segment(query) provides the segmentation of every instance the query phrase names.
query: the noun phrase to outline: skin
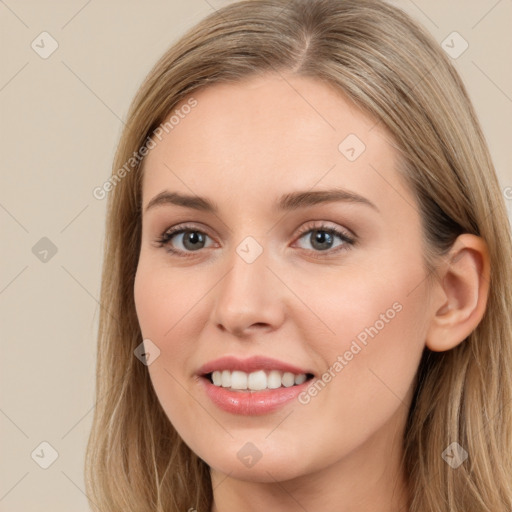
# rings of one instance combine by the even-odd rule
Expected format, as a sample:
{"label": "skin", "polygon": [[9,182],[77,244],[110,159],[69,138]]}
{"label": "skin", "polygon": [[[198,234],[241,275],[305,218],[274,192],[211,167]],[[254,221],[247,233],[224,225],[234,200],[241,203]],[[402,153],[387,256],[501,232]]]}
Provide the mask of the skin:
{"label": "skin", "polygon": [[[423,261],[421,222],[415,197],[396,170],[398,154],[385,130],[336,90],[316,80],[291,76],[266,75],[235,84],[217,84],[193,94],[198,104],[147,156],[144,164],[142,241],[134,291],[141,333],[160,348],[160,356],[148,367],[153,386],[166,414],[189,447],[210,465],[214,492],[213,512],[276,510],[315,510],[343,512],[406,510],[407,490],[400,466],[402,435],[414,388],[414,380],[423,349],[448,350],[464,340],[483,317],[487,295],[488,257],[484,241],[471,235],[461,235],[449,255],[438,262],[439,280],[431,285]],[[305,405],[295,400],[278,411],[260,416],[240,416],[219,410],[203,392],[196,373],[202,364],[222,356],[268,356],[311,370],[319,377],[350,347],[353,340],[397,303],[402,307],[329,383]],[[281,195],[300,190],[317,191],[337,187],[356,193],[371,201],[377,209],[354,202],[330,202],[277,213],[272,208]],[[164,190],[207,197],[218,205],[217,215],[167,203],[145,210],[151,199]],[[193,224],[189,229],[207,235],[203,246],[184,245],[184,235],[176,235],[168,245],[191,255],[187,257],[169,253],[155,241],[169,228],[182,223]],[[358,242],[350,247],[335,235],[327,250],[320,250],[312,237],[322,224],[355,234]],[[337,147],[350,134],[356,134],[367,148],[352,162]],[[235,251],[248,235],[254,238],[264,251],[250,264]],[[248,469],[236,454],[249,441],[262,453],[261,459]]]}

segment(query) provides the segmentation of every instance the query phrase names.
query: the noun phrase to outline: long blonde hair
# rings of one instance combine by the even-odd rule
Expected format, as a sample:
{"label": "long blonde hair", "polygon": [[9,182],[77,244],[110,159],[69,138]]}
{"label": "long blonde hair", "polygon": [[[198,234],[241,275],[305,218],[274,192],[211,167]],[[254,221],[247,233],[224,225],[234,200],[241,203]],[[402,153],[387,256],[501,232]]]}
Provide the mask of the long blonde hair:
{"label": "long blonde hair", "polygon": [[[482,131],[462,81],[446,55],[431,36],[402,11],[380,0],[249,0],[229,5],[209,16],[184,35],[157,63],[134,98],[116,155],[112,176],[116,178],[108,188],[108,205],[97,352],[96,408],[86,456],[86,489],[91,504],[103,512],[181,512],[193,507],[199,512],[209,512],[213,500],[208,466],[183,443],[158,402],[146,368],[133,354],[142,339],[134,307],[133,287],[141,240],[141,159],[130,160],[175,107],[195,91],[219,82],[236,82],[260,73],[291,73],[331,83],[377,120],[392,134],[404,162],[400,169],[419,201],[424,232],[425,258],[429,275],[435,275],[436,258],[443,257],[461,232],[480,236],[487,242],[491,263],[490,294],[484,319],[465,341],[446,353],[424,350],[403,442],[405,467],[410,491],[410,512],[509,512],[512,508],[512,242],[504,201]],[[456,470],[444,461],[441,453],[455,440],[468,452],[469,458]]]}

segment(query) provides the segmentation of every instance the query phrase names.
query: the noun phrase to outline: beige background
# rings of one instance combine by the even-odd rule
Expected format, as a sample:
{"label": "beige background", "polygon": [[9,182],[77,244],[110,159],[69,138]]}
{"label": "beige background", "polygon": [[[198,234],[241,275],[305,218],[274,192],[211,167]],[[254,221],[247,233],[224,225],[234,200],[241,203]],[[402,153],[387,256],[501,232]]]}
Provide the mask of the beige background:
{"label": "beige background", "polygon": [[[183,32],[201,18],[227,2],[208,0],[155,0],[148,2],[129,0],[76,0],[70,1],[0,0],[1,65],[0,88],[2,185],[0,191],[0,219],[2,230],[2,263],[0,273],[0,301],[2,328],[0,419],[1,445],[0,510],[4,512],[60,511],[88,511],[82,472],[84,452],[94,406],[95,337],[98,317],[102,242],[106,202],[94,199],[91,191],[108,179],[114,151],[129,104],[143,78],[160,55]],[[455,60],[479,114],[497,169],[511,219],[512,211],[511,129],[512,109],[511,34],[512,0],[444,1],[402,0],[393,2],[421,21],[440,43],[455,30],[470,44],[468,50]],[[45,30],[58,42],[58,49],[45,60],[30,45]],[[58,251],[43,263],[31,250],[42,237],[50,239]],[[50,449],[38,446],[45,440],[58,452],[58,459],[46,470],[35,462],[49,461]]]}

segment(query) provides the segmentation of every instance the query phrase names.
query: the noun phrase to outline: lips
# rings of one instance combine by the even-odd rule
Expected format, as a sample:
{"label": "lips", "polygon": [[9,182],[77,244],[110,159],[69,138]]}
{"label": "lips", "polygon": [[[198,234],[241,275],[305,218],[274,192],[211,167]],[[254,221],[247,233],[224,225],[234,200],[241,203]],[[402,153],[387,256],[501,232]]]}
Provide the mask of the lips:
{"label": "lips", "polygon": [[226,370],[235,371],[241,371],[247,373],[251,373],[260,370],[266,370],[270,371],[274,370],[292,373],[296,375],[303,374],[314,374],[312,370],[298,367],[278,360],[262,356],[256,356],[246,359],[240,359],[233,356],[226,356],[207,363],[198,370],[198,375],[204,376],[213,372]]}
{"label": "lips", "polygon": [[[292,365],[272,358],[257,356],[245,359],[228,356],[210,362],[202,366],[198,372],[201,384],[206,394],[215,405],[226,412],[243,415],[258,415],[270,413],[284,406],[293,400],[308,386],[311,379],[314,375],[311,370]],[[282,381],[278,383],[277,376],[282,377]]]}

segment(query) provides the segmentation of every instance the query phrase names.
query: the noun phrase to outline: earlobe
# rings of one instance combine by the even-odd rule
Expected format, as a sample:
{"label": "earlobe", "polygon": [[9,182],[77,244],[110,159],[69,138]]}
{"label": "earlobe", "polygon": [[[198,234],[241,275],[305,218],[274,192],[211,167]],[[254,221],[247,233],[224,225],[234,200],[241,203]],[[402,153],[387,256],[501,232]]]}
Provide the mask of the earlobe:
{"label": "earlobe", "polygon": [[435,285],[437,293],[432,295],[436,297],[432,302],[432,314],[426,340],[426,346],[433,351],[445,351],[455,347],[467,338],[477,327],[485,313],[489,292],[490,270],[489,255],[487,245],[483,239],[477,236],[469,234],[463,234],[458,237],[448,255],[441,260],[438,276],[439,278]]}

